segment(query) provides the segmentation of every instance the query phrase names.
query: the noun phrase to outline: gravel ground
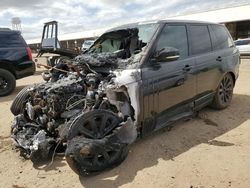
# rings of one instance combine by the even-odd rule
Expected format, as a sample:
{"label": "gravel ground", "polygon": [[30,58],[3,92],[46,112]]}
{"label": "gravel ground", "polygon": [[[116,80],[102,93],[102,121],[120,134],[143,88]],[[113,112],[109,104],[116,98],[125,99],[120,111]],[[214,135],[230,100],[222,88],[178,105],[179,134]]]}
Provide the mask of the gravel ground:
{"label": "gravel ground", "polygon": [[155,133],[148,137],[133,144],[130,153],[125,161],[119,166],[111,170],[103,172],[96,176],[80,178],[69,168],[64,158],[57,156],[52,166],[34,166],[30,161],[26,161],[20,157],[18,153],[12,147],[12,143],[9,138],[11,121],[14,119],[9,109],[11,103],[17,93],[25,86],[34,83],[41,82],[40,69],[35,76],[25,78],[17,81],[17,87],[14,93],[7,97],[0,98],[0,187],[9,188],[54,187],[99,187],[103,188],[110,187],[163,187],[198,188],[217,187],[221,188],[226,187],[240,187],[244,188],[249,187],[250,183],[250,90],[249,82],[250,78],[250,60],[243,60],[241,66],[239,79],[237,82],[232,103],[228,109],[221,111],[217,111],[207,108],[201,111],[199,118],[195,118],[189,121],[176,123],[171,131],[163,130]]}

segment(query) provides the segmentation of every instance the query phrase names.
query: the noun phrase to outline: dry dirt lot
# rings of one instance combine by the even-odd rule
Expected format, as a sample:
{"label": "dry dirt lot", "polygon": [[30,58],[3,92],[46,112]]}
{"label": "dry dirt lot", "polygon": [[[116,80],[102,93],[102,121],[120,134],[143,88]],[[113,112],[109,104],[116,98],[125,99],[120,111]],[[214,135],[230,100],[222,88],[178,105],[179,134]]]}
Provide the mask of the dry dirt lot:
{"label": "dry dirt lot", "polygon": [[26,161],[19,157],[18,153],[12,149],[10,137],[10,127],[13,117],[9,110],[10,105],[17,92],[25,86],[35,82],[40,82],[41,78],[38,73],[34,76],[22,79],[17,82],[17,87],[15,93],[8,97],[0,98],[0,187],[28,188],[35,187],[98,187],[102,188],[111,187],[175,187],[179,188],[212,187],[240,187],[245,188],[250,187],[250,81],[250,60],[243,60],[241,66],[240,73],[240,77],[236,85],[234,97],[231,105],[228,109],[221,111],[215,111],[209,108],[202,110],[199,117],[186,122],[178,122],[171,131],[163,130],[133,144],[129,155],[125,161],[119,166],[111,170],[103,172],[96,176],[80,178],[69,168],[64,158],[56,157],[52,166],[42,166],[36,167],[32,165],[31,161]]}

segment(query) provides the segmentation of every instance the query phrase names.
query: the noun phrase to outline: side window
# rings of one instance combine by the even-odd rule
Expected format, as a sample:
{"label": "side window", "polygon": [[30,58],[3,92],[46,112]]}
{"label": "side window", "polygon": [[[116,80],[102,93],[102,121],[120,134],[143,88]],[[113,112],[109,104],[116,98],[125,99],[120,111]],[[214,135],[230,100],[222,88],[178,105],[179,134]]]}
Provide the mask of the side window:
{"label": "side window", "polygon": [[229,33],[224,26],[218,25],[211,25],[211,27],[215,35],[215,41],[213,41],[213,48],[216,49],[222,49],[229,48],[233,46],[234,46],[234,44],[231,37],[230,37]]}
{"label": "side window", "polygon": [[212,51],[212,47],[211,43],[210,36],[208,29],[209,28],[205,25],[194,25],[190,26],[190,32],[191,44],[192,54],[195,55],[205,53]]}
{"label": "side window", "polygon": [[0,33],[0,46],[1,48],[16,47],[23,47],[24,45],[20,35],[15,33]]}
{"label": "side window", "polygon": [[166,25],[163,30],[157,43],[156,51],[157,49],[157,51],[167,47],[174,48],[178,50],[180,55],[180,59],[182,59],[188,56],[188,47],[187,36],[186,27],[183,25]]}

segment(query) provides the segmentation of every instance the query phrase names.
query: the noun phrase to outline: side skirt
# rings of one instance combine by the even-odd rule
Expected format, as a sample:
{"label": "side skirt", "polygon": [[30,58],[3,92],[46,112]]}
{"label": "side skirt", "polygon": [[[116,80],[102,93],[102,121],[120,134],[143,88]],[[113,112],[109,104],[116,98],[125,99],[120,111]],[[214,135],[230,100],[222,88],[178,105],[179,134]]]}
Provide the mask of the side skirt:
{"label": "side skirt", "polygon": [[195,111],[199,111],[205,107],[212,103],[215,93],[216,92],[213,92],[209,93],[205,95],[204,95],[201,97],[195,100],[194,105],[194,109]]}
{"label": "side skirt", "polygon": [[193,116],[195,111],[193,110],[194,108],[194,102],[189,102],[191,103],[188,103],[176,106],[161,113],[156,115],[150,119],[144,121],[142,128],[141,135],[142,137],[146,136],[151,133],[165,127],[169,126],[178,120],[187,118]]}
{"label": "side skirt", "polygon": [[165,127],[169,126],[179,120],[192,117],[196,114],[195,113],[212,103],[215,93],[216,92],[211,92],[213,93],[209,93],[187,103],[183,103],[177,106],[175,106],[159,114],[155,114],[153,117],[144,121],[142,126],[141,133],[141,137],[144,137],[153,132]]}

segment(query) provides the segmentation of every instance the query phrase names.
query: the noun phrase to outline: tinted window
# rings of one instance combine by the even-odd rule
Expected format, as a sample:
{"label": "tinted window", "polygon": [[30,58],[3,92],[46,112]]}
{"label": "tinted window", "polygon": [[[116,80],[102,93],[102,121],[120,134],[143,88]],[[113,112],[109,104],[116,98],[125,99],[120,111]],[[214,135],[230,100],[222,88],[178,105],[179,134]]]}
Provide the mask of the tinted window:
{"label": "tinted window", "polygon": [[158,41],[156,50],[160,50],[168,47],[178,49],[180,54],[180,58],[182,59],[188,56],[188,45],[187,38],[186,27],[184,26],[179,25],[177,26],[166,25],[162,32]]}
{"label": "tinted window", "polygon": [[209,33],[208,28],[207,26],[190,26],[190,36],[191,40],[192,52],[193,55],[210,52],[212,50],[210,37]]}
{"label": "tinted window", "polygon": [[1,33],[0,31],[0,46],[1,48],[16,47],[23,47],[24,45],[20,35],[16,33]]}
{"label": "tinted window", "polygon": [[230,36],[228,31],[226,30],[224,26],[217,25],[213,25],[211,26],[213,31],[215,35],[215,41],[213,41],[213,48],[216,49],[223,49],[228,48],[233,46],[233,42]]}

